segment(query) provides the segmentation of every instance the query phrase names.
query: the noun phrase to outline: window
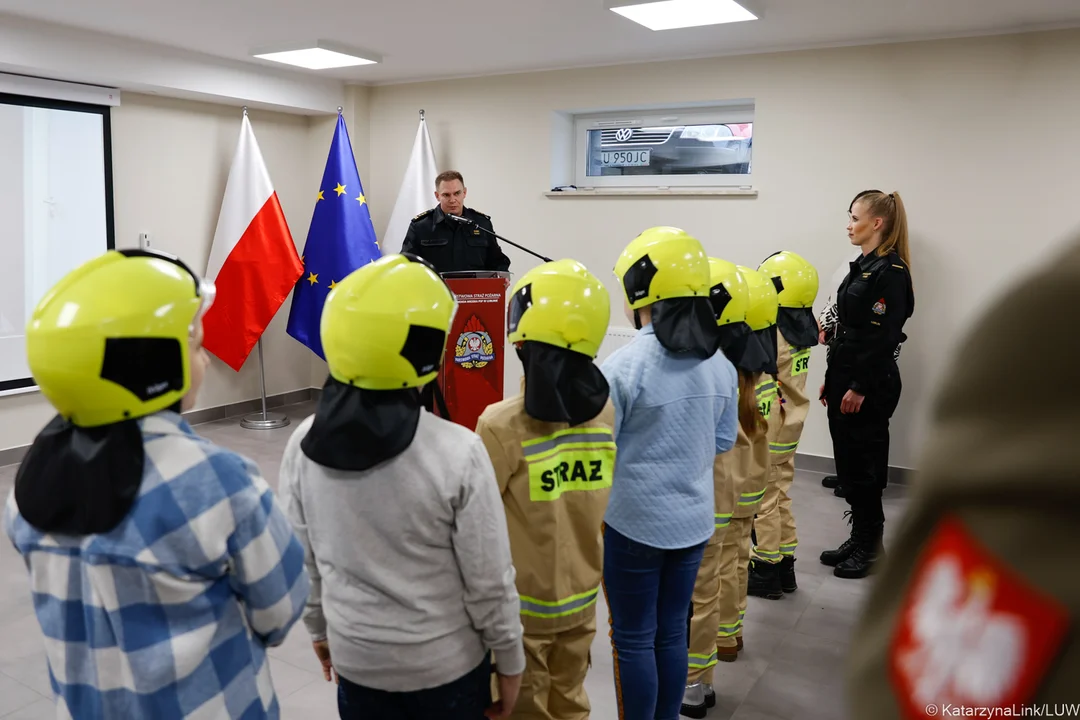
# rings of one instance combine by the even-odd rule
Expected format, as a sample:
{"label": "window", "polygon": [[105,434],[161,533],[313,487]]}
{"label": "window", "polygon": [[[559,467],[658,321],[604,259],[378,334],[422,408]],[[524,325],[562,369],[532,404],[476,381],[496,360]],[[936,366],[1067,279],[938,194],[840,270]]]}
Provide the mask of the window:
{"label": "window", "polygon": [[747,186],[751,184],[752,168],[754,107],[751,103],[708,108],[654,110],[646,112],[624,112],[574,116],[574,149],[576,176],[574,184],[580,187],[704,187]]}

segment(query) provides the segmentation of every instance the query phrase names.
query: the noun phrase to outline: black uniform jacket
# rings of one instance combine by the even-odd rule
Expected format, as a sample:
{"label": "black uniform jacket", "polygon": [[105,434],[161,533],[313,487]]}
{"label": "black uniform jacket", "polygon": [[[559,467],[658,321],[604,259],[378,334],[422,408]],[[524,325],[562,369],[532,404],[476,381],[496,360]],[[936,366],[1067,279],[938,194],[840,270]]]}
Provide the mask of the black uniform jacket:
{"label": "black uniform jacket", "polygon": [[[439,273],[466,271],[507,271],[511,261],[501,250],[495,238],[478,228],[456,222],[448,218],[440,206],[420,214],[413,219],[402,246],[402,252],[415,254],[431,262]],[[475,221],[479,226],[493,232],[490,216],[469,208],[464,208],[462,213],[465,218]]]}
{"label": "black uniform jacket", "polygon": [[851,263],[851,271],[842,283],[837,294],[838,321],[835,344],[829,360],[829,371],[843,376],[851,390],[864,395],[882,378],[895,371],[894,351],[907,338],[902,329],[914,310],[914,296],[909,268],[895,251],[880,257],[875,251]]}

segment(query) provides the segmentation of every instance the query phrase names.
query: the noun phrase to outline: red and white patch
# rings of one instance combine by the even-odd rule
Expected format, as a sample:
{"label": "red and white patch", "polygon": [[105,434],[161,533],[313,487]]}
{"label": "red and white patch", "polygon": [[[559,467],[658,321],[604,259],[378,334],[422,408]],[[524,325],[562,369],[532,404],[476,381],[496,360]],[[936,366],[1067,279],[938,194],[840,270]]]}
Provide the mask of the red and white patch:
{"label": "red and white patch", "polygon": [[872,309],[874,313],[880,316],[886,314],[887,307],[883,297],[873,305]]}
{"label": "red and white patch", "polygon": [[1064,605],[1033,587],[977,542],[958,519],[950,518],[942,522],[918,562],[890,649],[889,668],[891,682],[907,718],[935,717],[944,705],[992,708],[1019,706],[1031,701],[1060,648],[1070,621]]}

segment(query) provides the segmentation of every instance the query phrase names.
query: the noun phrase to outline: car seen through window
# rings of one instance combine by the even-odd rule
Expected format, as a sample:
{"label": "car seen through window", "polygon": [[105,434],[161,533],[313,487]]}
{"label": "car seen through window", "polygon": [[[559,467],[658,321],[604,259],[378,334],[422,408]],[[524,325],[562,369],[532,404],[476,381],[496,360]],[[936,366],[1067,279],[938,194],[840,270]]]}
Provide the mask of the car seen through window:
{"label": "car seen through window", "polygon": [[752,123],[731,123],[672,126],[605,128],[588,130],[588,144],[587,175],[591,177],[649,175],[750,174],[752,151]]}

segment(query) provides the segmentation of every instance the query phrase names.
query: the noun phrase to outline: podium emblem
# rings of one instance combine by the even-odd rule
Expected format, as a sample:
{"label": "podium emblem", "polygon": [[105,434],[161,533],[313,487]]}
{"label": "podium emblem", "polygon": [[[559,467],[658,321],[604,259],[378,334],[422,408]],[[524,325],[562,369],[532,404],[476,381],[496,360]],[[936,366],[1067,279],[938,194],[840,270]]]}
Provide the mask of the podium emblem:
{"label": "podium emblem", "polygon": [[455,348],[455,363],[465,369],[476,369],[483,368],[495,359],[494,346],[490,336],[485,327],[474,314],[466,324],[458,338]]}

